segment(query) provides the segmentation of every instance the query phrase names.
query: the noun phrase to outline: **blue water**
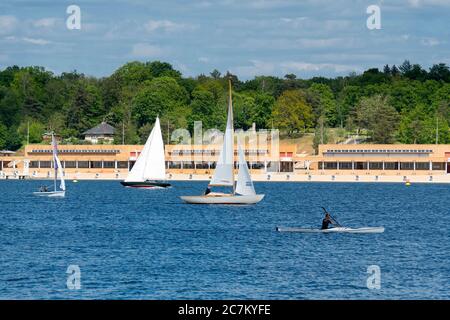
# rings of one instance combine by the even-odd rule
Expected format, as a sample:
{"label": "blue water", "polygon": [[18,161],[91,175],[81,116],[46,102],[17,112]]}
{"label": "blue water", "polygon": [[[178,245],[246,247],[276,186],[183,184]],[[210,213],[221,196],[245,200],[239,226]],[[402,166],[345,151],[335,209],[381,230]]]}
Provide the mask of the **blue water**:
{"label": "blue water", "polygon": [[[66,199],[36,198],[31,193],[42,183],[38,181],[0,181],[0,299],[317,299],[450,299],[449,229],[450,185],[416,184],[406,188],[403,184],[321,183],[256,183],[257,192],[266,194],[266,198],[256,206],[199,206],[183,204],[177,196],[199,194],[205,187],[205,182],[175,182],[173,188],[166,190],[143,190],[125,189],[117,182],[97,181],[68,183]],[[321,205],[331,211],[341,223],[352,227],[371,226],[385,226],[384,234],[353,235],[349,234],[283,234],[274,231],[277,225],[289,226],[318,227],[322,218]],[[79,265],[81,272],[81,290],[69,290],[66,285],[68,265]],[[367,269],[371,264],[380,266],[381,288],[369,290],[367,286]]]}

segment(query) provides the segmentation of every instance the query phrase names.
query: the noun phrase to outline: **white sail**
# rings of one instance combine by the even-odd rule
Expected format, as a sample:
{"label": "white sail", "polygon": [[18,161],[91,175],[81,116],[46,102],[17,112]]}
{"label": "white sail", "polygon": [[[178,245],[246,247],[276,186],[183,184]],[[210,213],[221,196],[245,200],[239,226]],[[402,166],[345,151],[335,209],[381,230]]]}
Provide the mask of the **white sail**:
{"label": "white sail", "polygon": [[[63,176],[62,166],[60,161],[58,157],[57,146],[57,142],[53,134],[52,135],[53,155],[53,160],[55,171],[55,181],[57,177],[58,174],[59,176],[61,181],[60,182],[60,189],[64,191],[66,190],[64,177]],[[53,191],[56,191],[56,180],[55,183],[55,190]]]}
{"label": "white sail", "polygon": [[251,178],[243,150],[241,148],[239,144],[238,148],[239,160],[239,168],[236,189],[236,193],[242,195],[256,195],[256,193]]}
{"label": "white sail", "polygon": [[127,182],[142,182],[148,180],[165,180],[166,178],[165,166],[164,147],[161,131],[159,118],[157,117],[155,124],[144,146],[144,147],[135,164],[125,180]]}
{"label": "white sail", "polygon": [[227,119],[227,123],[222,146],[219,157],[214,174],[210,182],[210,186],[234,186],[234,139],[233,116],[233,110],[231,92],[231,85],[230,87],[229,102]]}

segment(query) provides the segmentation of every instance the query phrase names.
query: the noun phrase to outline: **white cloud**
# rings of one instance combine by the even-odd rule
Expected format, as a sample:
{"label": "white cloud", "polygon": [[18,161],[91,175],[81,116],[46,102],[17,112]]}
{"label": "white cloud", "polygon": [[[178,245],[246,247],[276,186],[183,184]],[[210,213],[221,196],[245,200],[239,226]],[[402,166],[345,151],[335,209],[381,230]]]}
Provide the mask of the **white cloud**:
{"label": "white cloud", "polygon": [[16,28],[18,24],[18,20],[14,16],[6,15],[2,15],[4,16],[0,16],[0,34],[6,34],[10,33]]}
{"label": "white cloud", "polygon": [[51,41],[39,38],[33,38],[25,37],[21,38],[14,36],[8,36],[4,38],[4,39],[10,42],[18,43],[19,42],[23,42],[30,43],[36,45],[46,45],[51,43]]}
{"label": "white cloud", "polygon": [[251,65],[243,66],[238,66],[230,69],[231,72],[236,74],[240,77],[249,78],[257,76],[262,75],[272,74],[275,69],[275,64],[271,62],[265,62],[258,60],[251,60]]}
{"label": "white cloud", "polygon": [[144,43],[138,43],[134,45],[133,46],[131,54],[134,57],[152,58],[161,56],[164,52],[164,50],[158,46]]}
{"label": "white cloud", "polygon": [[29,38],[25,37],[26,38],[22,38],[22,40],[28,43],[34,44],[37,45],[46,45],[52,42],[49,41],[44,39]]}
{"label": "white cloud", "polygon": [[422,45],[431,47],[439,45],[441,43],[438,39],[434,38],[422,38],[420,42],[421,42]]}
{"label": "white cloud", "polygon": [[[342,43],[344,43],[343,39],[337,38],[328,38],[324,39],[300,39],[296,41],[301,47],[308,48],[322,48],[331,47],[342,46]],[[344,41],[348,44],[349,38]]]}
{"label": "white cloud", "polygon": [[198,61],[204,63],[209,63],[210,59],[206,57],[200,57],[199,56]]}
{"label": "white cloud", "polygon": [[450,0],[408,0],[410,6],[414,7],[431,6],[450,6]]}
{"label": "white cloud", "polygon": [[284,73],[299,71],[313,72],[318,71],[327,70],[331,70],[338,73],[355,71],[359,71],[360,68],[355,66],[342,64],[322,63],[317,63],[301,62],[291,61],[289,62],[284,62],[280,64],[280,67]]}
{"label": "white cloud", "polygon": [[184,24],[178,23],[168,20],[149,20],[144,26],[145,30],[148,32],[162,31],[163,32],[175,32],[180,30],[184,30],[192,28],[192,26]]}
{"label": "white cloud", "polygon": [[231,68],[231,72],[243,78],[250,78],[262,75],[273,75],[276,73],[280,74],[297,73],[319,74],[325,71],[337,73],[341,73],[358,72],[362,71],[362,68],[355,65],[330,63],[317,63],[302,61],[287,61],[283,62],[273,61],[249,60],[250,64]]}
{"label": "white cloud", "polygon": [[33,26],[39,28],[49,28],[53,27],[57,24],[58,20],[57,18],[42,18],[44,19],[40,19],[33,22]]}

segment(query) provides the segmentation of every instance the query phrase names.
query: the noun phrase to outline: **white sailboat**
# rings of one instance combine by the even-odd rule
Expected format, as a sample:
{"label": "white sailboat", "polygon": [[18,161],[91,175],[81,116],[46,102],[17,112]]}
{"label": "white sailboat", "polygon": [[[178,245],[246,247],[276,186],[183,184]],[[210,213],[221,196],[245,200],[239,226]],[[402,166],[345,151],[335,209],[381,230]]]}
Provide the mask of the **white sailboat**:
{"label": "white sailboat", "polygon": [[125,180],[121,182],[122,186],[137,188],[165,188],[171,185],[165,181],[166,177],[164,145],[161,132],[159,117],[157,117],[153,128],[145,144],[143,149],[131,170]]}
{"label": "white sailboat", "polygon": [[195,204],[254,204],[259,202],[264,198],[264,194],[256,194],[244,154],[239,144],[238,149],[239,167],[237,183],[235,185],[234,168],[234,139],[233,116],[233,110],[231,90],[231,81],[229,81],[229,101],[227,123],[222,147],[214,174],[208,186],[208,191],[210,187],[232,187],[232,193],[227,194],[214,192],[198,196],[181,196],[182,200],[188,203]]}
{"label": "white sailboat", "polygon": [[[60,161],[58,157],[57,146],[57,142],[53,132],[52,131],[52,136],[53,156],[52,160],[54,171],[54,191],[47,191],[47,187],[41,187],[41,190],[37,192],[32,193],[37,196],[52,197],[65,197],[65,190],[66,190],[64,177],[63,175],[62,166]],[[59,191],[57,186],[58,174],[60,178]]]}

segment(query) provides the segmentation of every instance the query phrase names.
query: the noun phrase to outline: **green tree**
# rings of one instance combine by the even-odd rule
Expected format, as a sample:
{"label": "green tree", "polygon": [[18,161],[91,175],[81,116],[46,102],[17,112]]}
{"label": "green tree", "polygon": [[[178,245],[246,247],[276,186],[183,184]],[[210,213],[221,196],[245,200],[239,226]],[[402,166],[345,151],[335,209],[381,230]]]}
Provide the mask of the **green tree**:
{"label": "green tree", "polygon": [[179,107],[185,107],[188,102],[188,96],[186,90],[176,82],[173,78],[167,77],[160,77],[144,83],[143,87],[137,94],[133,101],[133,112],[136,118],[139,128],[147,123],[153,123],[158,115],[161,117],[167,113]]}
{"label": "green tree", "polygon": [[43,134],[45,133],[45,125],[40,122],[34,119],[25,119],[19,126],[17,130],[17,132],[22,139],[21,143],[26,144],[28,136],[29,134],[29,143],[41,143],[42,141]]}
{"label": "green tree", "polygon": [[18,127],[10,127],[8,130],[6,142],[5,147],[5,149],[15,151],[19,149],[22,145],[23,137],[18,133],[17,128]]}
{"label": "green tree", "polygon": [[251,112],[251,122],[256,124],[257,129],[271,128],[271,117],[272,111],[274,107],[275,101],[274,97],[270,95],[262,93],[256,93],[254,101],[254,108]]}
{"label": "green tree", "polygon": [[218,104],[215,103],[215,99],[213,93],[199,86],[193,93],[193,97],[192,101],[190,105],[191,112],[188,118],[188,129],[193,133],[194,123],[196,121],[201,121],[203,129],[220,128],[224,127],[226,114],[225,108],[220,108]]}
{"label": "green tree", "polygon": [[313,115],[311,106],[307,104],[305,94],[299,90],[289,90],[284,92],[277,100],[272,112],[272,118],[276,127],[286,131],[289,136],[292,136],[294,132],[304,131],[313,125]]}
{"label": "green tree", "polygon": [[68,105],[67,110],[67,116],[66,120],[68,129],[73,129],[77,131],[80,137],[84,131],[89,129],[101,122],[105,116],[105,112],[101,98],[100,91],[95,85],[82,81],[78,85],[71,100]]}
{"label": "green tree", "polygon": [[216,69],[214,69],[210,74],[212,78],[216,80],[219,79],[220,79],[221,73]]}
{"label": "green tree", "polygon": [[450,71],[448,66],[444,63],[438,63],[440,64],[435,64],[431,67],[428,75],[429,79],[440,81],[450,82]]}
{"label": "green tree", "polygon": [[8,135],[8,130],[6,126],[4,124],[0,123],[0,150],[1,150],[5,149],[7,141]]}
{"label": "green tree", "polygon": [[394,142],[394,135],[398,126],[399,116],[395,108],[390,105],[387,98],[380,95],[376,95],[374,96],[361,99],[357,107],[357,116],[359,125],[369,131],[371,135],[371,139],[373,143],[377,143],[386,144]]}
{"label": "green tree", "polygon": [[330,126],[335,126],[338,122],[338,116],[336,110],[336,101],[334,97],[333,93],[328,85],[318,83],[314,83],[309,89],[312,95],[316,97],[318,102],[317,106],[314,110],[314,114],[317,120],[321,117],[325,117],[327,120]]}
{"label": "green tree", "polygon": [[326,120],[324,116],[320,116],[317,122],[317,125],[315,129],[313,143],[313,147],[315,151],[316,155],[318,153],[318,149],[319,145],[323,144],[327,144],[329,141],[329,137],[328,130],[326,126],[327,121]]}

